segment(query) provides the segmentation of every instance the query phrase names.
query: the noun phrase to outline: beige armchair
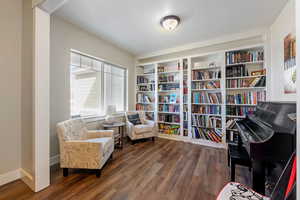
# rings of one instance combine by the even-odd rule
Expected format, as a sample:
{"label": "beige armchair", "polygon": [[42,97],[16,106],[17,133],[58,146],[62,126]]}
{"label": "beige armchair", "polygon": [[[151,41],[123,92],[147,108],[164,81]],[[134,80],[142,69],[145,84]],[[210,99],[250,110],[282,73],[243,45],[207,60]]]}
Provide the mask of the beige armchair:
{"label": "beige armchair", "polygon": [[[148,120],[146,119],[145,114],[144,112],[136,111],[127,111],[125,117],[126,115],[126,120],[127,134],[131,140],[133,145],[136,140],[146,138],[152,138],[153,142],[158,135],[158,133],[157,125],[154,121]],[[135,125],[131,122],[130,121],[129,117],[136,114],[138,114],[141,122],[141,124]]]}
{"label": "beige armchair", "polygon": [[98,170],[96,174],[98,178],[101,173],[102,168],[109,158],[112,158],[112,154],[114,150],[114,136],[113,131],[109,130],[101,130],[89,131],[86,127],[85,123],[80,119],[72,119],[57,124],[57,132],[59,140],[60,154],[60,165],[63,170],[64,176],[68,176],[68,168],[94,169]]}

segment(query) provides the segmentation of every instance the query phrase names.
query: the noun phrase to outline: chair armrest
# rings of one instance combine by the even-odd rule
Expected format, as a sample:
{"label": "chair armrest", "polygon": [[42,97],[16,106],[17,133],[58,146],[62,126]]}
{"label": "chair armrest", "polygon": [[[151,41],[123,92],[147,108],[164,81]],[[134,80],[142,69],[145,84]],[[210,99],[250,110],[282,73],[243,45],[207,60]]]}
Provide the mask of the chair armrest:
{"label": "chair armrest", "polygon": [[70,141],[66,141],[63,146],[63,150],[60,155],[61,167],[66,168],[81,168],[96,169],[101,167],[101,162],[103,158],[103,143],[89,142],[78,140],[72,140]]}
{"label": "chair armrest", "polygon": [[98,138],[105,137],[112,137],[113,139],[114,135],[114,131],[112,130],[90,130],[92,131],[87,131],[85,134],[85,138],[88,139]]}
{"label": "chair armrest", "polygon": [[144,120],[144,124],[146,125],[150,125],[154,127],[155,126],[155,122],[150,120]]}

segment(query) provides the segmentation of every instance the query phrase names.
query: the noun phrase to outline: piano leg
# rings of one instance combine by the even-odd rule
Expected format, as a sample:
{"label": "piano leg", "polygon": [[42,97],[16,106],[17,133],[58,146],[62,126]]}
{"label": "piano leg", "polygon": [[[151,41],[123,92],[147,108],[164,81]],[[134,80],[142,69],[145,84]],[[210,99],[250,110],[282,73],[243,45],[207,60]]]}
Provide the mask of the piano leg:
{"label": "piano leg", "polygon": [[252,179],[253,187],[254,191],[255,191],[263,195],[265,195],[265,164],[263,162],[253,161],[252,166]]}

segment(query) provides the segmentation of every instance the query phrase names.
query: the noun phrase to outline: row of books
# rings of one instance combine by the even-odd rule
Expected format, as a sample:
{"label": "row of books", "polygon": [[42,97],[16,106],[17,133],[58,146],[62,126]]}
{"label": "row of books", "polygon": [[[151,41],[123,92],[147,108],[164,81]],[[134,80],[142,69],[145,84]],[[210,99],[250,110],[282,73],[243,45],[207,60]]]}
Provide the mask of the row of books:
{"label": "row of books", "polygon": [[192,132],[192,137],[198,139],[202,139],[212,141],[217,143],[221,143],[222,141],[222,131],[218,129],[205,129],[201,128],[193,127]]}
{"label": "row of books", "polygon": [[159,114],[158,117],[158,121],[162,122],[175,123],[180,123],[180,117],[179,115],[165,114]]}
{"label": "row of books", "polygon": [[195,126],[205,128],[222,128],[222,122],[221,117],[206,116],[192,115],[192,125]]}
{"label": "row of books", "polygon": [[252,104],[256,105],[258,101],[265,101],[266,99],[266,91],[252,91],[248,92],[244,92],[232,94],[228,94],[226,97],[227,104]]}
{"label": "row of books", "polygon": [[158,78],[159,82],[179,82],[180,78],[179,80],[179,74],[174,75],[160,74]]}
{"label": "row of books", "polygon": [[253,112],[254,112],[256,108],[254,107],[242,107],[238,106],[240,107],[234,106],[227,106],[226,110],[227,114],[226,112],[227,115],[240,116],[244,116],[249,114],[253,114]]}
{"label": "row of books", "polygon": [[251,78],[241,79],[234,79],[226,80],[226,87],[229,88],[235,88],[252,87],[265,87],[266,83],[266,77],[264,76],[260,77]]}
{"label": "row of books", "polygon": [[178,96],[175,92],[175,94],[161,95],[158,96],[158,102],[161,103],[168,103],[172,104],[179,103],[180,101],[179,94]]}
{"label": "row of books", "polygon": [[137,91],[154,91],[155,90],[155,86],[153,85],[137,85]]}
{"label": "row of books", "polygon": [[179,89],[180,85],[179,83],[170,83],[168,84],[160,84],[158,85],[159,91],[168,90],[174,90]]}
{"label": "row of books", "polygon": [[226,58],[227,64],[233,64],[237,63],[250,62],[263,61],[264,59],[264,54],[263,50],[252,50],[250,51],[243,51],[227,52],[226,54]]}
{"label": "row of books", "polygon": [[186,104],[188,103],[188,95],[183,95],[183,103]]}
{"label": "row of books", "polygon": [[178,125],[172,125],[159,123],[158,126],[160,134],[161,133],[172,135],[180,135],[180,126]]}
{"label": "row of books", "polygon": [[204,71],[193,71],[192,74],[192,80],[202,80],[213,79],[217,79],[221,78],[221,72],[220,70],[214,71],[202,70]]}
{"label": "row of books", "polygon": [[147,95],[148,94],[138,93],[137,95],[137,99],[136,99],[138,103],[153,103],[154,101],[153,96]]}
{"label": "row of books", "polygon": [[249,76],[249,73],[245,65],[241,64],[243,65],[239,65],[226,67],[226,77],[234,77]]}
{"label": "row of books", "polygon": [[192,82],[192,89],[197,89],[195,90],[200,89],[219,89],[220,87],[220,81],[210,81],[208,82]]}
{"label": "row of books", "polygon": [[166,65],[159,65],[158,68],[158,73],[165,72],[172,72],[180,70],[180,67],[179,62],[178,64]]}
{"label": "row of books", "polygon": [[138,104],[136,104],[136,110],[141,111],[154,111],[153,105]]}
{"label": "row of books", "polygon": [[137,84],[148,83],[153,83],[153,84],[156,82],[152,79],[150,79],[146,77],[142,76],[137,76]]}
{"label": "row of books", "polygon": [[236,129],[236,121],[238,120],[234,119],[228,119],[226,122],[226,128],[229,129]]}
{"label": "row of books", "polygon": [[192,95],[192,103],[206,103],[217,104],[221,104],[222,102],[222,96],[220,92],[215,93],[201,92],[193,92]]}
{"label": "row of books", "polygon": [[211,114],[220,115],[221,113],[221,106],[217,105],[211,105],[207,106],[199,105],[192,105],[192,113],[199,114]]}
{"label": "row of books", "polygon": [[180,112],[180,105],[164,104],[160,104],[158,108],[159,111],[162,112]]}

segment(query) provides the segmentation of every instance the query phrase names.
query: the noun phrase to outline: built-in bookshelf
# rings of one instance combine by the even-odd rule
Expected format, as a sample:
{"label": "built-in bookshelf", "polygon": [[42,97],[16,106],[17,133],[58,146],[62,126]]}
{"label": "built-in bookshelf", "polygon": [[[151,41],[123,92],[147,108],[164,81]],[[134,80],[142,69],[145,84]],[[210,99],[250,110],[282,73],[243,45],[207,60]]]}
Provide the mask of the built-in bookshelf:
{"label": "built-in bookshelf", "polygon": [[155,68],[155,64],[148,64],[150,65],[145,65],[137,66],[136,69],[136,110],[140,111],[144,111],[147,118],[151,120],[155,120],[155,95],[156,89]]}
{"label": "built-in bookshelf", "polygon": [[226,147],[226,143],[235,143],[237,140],[237,133],[236,121],[244,119],[246,115],[254,112],[259,101],[265,101],[267,97],[266,83],[267,81],[267,71],[264,59],[264,50],[263,45],[254,47],[250,47],[227,51],[222,51],[192,56],[164,61],[159,61],[145,65],[141,65],[137,67],[137,82],[136,103],[137,109],[147,111],[157,123],[161,137],[185,141],[215,147]]}
{"label": "built-in bookshelf", "polygon": [[191,128],[191,135],[193,139],[198,140],[203,140],[208,141],[214,143],[224,143],[223,136],[223,127],[222,118],[223,102],[222,95],[223,97],[222,84],[222,68],[224,68],[224,55],[216,53],[192,58],[191,83],[191,117],[192,121]]}
{"label": "built-in bookshelf", "polygon": [[158,106],[157,104],[158,109],[157,113],[158,117],[158,128],[160,133],[164,134],[181,136],[181,98],[180,94],[181,82],[181,65],[180,60],[173,60],[175,61],[170,61],[158,63],[157,65],[158,95],[157,93],[158,99]]}
{"label": "built-in bookshelf", "polygon": [[232,51],[226,52],[226,121],[226,139],[228,143],[237,143],[237,136],[238,132],[236,127],[235,122],[244,118],[247,114],[251,114],[255,111],[256,107],[258,101],[266,101],[266,70],[264,62],[264,51],[263,47],[256,47],[254,48],[243,49]]}

